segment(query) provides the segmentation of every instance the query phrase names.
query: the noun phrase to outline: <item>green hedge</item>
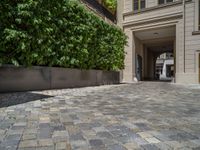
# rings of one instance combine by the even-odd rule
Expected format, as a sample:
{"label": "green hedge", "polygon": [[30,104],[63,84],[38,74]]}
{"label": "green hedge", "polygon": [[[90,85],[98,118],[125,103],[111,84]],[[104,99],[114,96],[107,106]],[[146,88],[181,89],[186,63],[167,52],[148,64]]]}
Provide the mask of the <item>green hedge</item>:
{"label": "green hedge", "polygon": [[36,65],[43,66],[55,66],[72,68],[91,69],[114,70],[124,69],[124,59],[125,55],[124,51],[124,47],[126,43],[126,37],[122,31],[122,30],[113,25],[110,25],[106,23],[87,9],[79,2],[75,0],[0,0],[0,64],[10,64],[28,66]]}

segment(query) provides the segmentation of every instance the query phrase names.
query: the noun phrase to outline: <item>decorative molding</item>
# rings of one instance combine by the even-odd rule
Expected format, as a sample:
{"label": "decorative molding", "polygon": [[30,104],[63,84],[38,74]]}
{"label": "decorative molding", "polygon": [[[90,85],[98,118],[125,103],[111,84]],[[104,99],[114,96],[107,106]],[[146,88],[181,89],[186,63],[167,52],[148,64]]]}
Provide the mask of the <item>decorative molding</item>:
{"label": "decorative molding", "polygon": [[168,20],[168,22],[170,22],[169,20],[176,20],[175,22],[178,22],[177,19],[182,18],[182,13],[180,12],[178,13],[174,13],[165,15],[161,17],[161,16],[154,17],[146,19],[144,19],[137,21],[132,21],[123,23],[123,27],[131,26],[133,25],[137,26],[143,24],[141,25],[152,23],[163,21],[164,21]]}

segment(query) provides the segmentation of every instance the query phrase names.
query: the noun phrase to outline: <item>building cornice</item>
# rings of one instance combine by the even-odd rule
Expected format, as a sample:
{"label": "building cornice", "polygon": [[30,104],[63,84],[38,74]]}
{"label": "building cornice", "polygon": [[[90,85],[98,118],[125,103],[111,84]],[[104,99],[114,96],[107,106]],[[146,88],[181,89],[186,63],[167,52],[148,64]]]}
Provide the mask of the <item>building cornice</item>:
{"label": "building cornice", "polygon": [[[180,18],[182,18],[182,12],[177,12],[179,13],[173,13],[161,16],[158,16],[149,18],[136,21],[132,21],[126,22],[123,23],[123,27],[132,26],[132,25],[136,26],[148,24],[153,23],[157,24],[156,23],[156,22],[160,22],[168,20],[166,21],[170,23],[173,22],[177,22],[176,20]],[[173,21],[170,21],[171,20]]]}

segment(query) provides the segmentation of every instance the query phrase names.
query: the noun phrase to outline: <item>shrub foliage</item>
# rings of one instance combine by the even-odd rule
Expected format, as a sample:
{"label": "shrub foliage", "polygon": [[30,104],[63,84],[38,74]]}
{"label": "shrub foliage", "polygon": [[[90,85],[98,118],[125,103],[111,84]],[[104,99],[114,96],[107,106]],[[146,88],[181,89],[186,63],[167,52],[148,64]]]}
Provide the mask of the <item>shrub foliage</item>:
{"label": "shrub foliage", "polygon": [[56,66],[72,68],[91,69],[114,70],[118,70],[124,68],[124,59],[125,55],[124,50],[124,46],[126,43],[126,37],[122,31],[122,30],[113,25],[108,24],[88,10],[79,2],[75,0],[0,0],[0,64],[10,64],[28,66],[36,65],[43,66]]}
{"label": "shrub foliage", "polygon": [[117,6],[117,0],[103,0],[104,7],[105,5],[106,7],[106,8],[112,12],[114,14],[116,12]]}

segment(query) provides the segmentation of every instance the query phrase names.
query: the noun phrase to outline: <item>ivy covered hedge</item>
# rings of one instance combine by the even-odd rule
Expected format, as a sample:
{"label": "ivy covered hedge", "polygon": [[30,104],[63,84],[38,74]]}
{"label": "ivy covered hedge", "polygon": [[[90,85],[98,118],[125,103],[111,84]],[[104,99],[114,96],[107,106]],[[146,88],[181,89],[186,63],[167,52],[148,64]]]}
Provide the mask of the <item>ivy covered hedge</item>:
{"label": "ivy covered hedge", "polygon": [[0,0],[0,64],[10,64],[28,66],[36,65],[43,66],[56,66],[72,68],[91,69],[114,70],[118,70],[124,68],[124,59],[125,55],[124,51],[124,47],[126,43],[126,37],[122,31],[115,26],[106,23],[87,9],[79,2],[75,0]]}

